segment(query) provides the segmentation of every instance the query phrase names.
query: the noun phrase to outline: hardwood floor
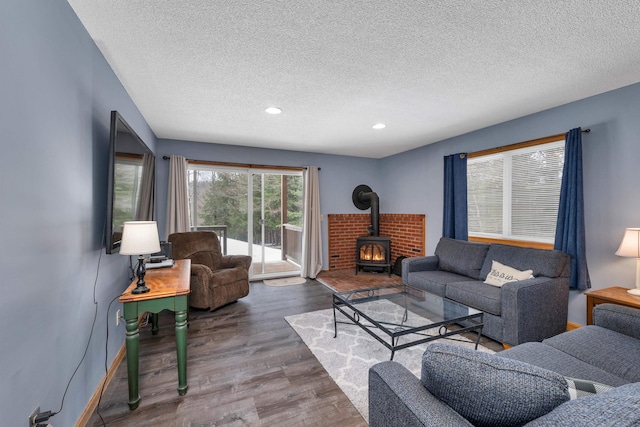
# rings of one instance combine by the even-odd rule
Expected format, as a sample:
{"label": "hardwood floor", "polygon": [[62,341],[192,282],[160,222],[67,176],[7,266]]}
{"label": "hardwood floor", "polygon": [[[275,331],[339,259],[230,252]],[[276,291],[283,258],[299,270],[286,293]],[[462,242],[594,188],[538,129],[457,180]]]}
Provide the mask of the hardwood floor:
{"label": "hardwood floor", "polygon": [[113,379],[103,394],[99,408],[104,424],[96,412],[91,416],[88,426],[328,426],[367,426],[361,416],[285,320],[284,316],[317,310],[331,307],[331,292],[318,282],[308,280],[307,284],[287,287],[269,287],[260,282],[252,282],[249,296],[214,312],[191,310],[188,337],[188,394],[183,397],[178,396],[175,345],[172,313],[160,313],[160,332],[152,337],[150,326],[140,329],[140,365],[139,388],[142,399],[138,409],[130,411],[128,407],[126,360],[119,366]]}
{"label": "hardwood floor", "polygon": [[[177,372],[173,313],[160,313],[160,330],[157,336],[152,335],[150,326],[140,328],[140,364],[139,387],[141,401],[138,409],[130,411],[127,404],[128,398],[126,360],[122,362],[104,393],[99,406],[100,417],[94,411],[87,426],[338,426],[367,426],[365,421],[283,317],[290,315],[330,308],[332,291],[317,281],[308,281],[303,285],[271,287],[259,282],[252,282],[249,296],[212,312],[191,309],[188,336],[188,393],[182,398],[177,393]],[[496,351],[502,350],[501,344],[482,336],[480,343]],[[474,339],[476,334],[466,334],[467,338]]]}

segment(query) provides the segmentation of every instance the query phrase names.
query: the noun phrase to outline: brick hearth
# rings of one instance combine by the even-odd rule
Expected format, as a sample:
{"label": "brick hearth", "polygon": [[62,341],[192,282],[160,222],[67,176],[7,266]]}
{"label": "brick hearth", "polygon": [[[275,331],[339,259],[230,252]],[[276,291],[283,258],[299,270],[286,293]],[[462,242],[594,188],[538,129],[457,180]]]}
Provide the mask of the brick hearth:
{"label": "brick hearth", "polygon": [[[329,270],[355,269],[356,255],[356,237],[367,236],[367,228],[371,223],[370,214],[328,214],[328,220]],[[425,252],[425,214],[380,214],[379,224],[381,236],[387,236],[391,238],[391,262],[394,263],[397,257],[403,255],[408,257],[423,256]]]}

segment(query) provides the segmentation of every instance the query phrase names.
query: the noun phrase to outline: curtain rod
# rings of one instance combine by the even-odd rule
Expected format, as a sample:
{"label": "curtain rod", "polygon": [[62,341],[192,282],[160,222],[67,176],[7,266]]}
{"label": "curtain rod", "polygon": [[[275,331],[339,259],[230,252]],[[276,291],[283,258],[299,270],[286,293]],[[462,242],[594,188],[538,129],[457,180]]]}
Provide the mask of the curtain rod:
{"label": "curtain rod", "polygon": [[[521,142],[502,146],[479,151],[467,153],[468,158],[483,156],[526,147],[540,145],[547,143],[552,142],[561,138],[565,138],[567,132],[562,133],[549,136]],[[581,131],[583,133],[590,133],[591,130],[589,128]]]}
{"label": "curtain rod", "polygon": [[[588,129],[581,130],[581,133],[589,133],[591,132],[590,128],[586,128]],[[552,136],[567,136],[565,135],[569,132],[564,132],[566,133],[562,133],[555,135]]]}
{"label": "curtain rod", "polygon": [[[189,159],[185,159],[189,162],[195,164],[213,165],[222,166],[240,167],[262,169],[288,170],[292,170],[307,169],[305,166],[301,167],[296,167],[278,166],[268,165],[252,164],[240,163],[220,162],[199,160]],[[171,156],[162,156],[163,160],[169,160]],[[320,166],[317,170],[321,170]]]}

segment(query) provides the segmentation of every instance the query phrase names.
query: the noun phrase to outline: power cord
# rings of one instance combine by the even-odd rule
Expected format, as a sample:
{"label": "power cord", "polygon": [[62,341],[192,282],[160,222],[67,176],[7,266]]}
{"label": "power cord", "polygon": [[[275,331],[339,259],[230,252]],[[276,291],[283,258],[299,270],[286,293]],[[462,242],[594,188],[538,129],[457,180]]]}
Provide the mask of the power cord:
{"label": "power cord", "polygon": [[149,312],[145,313],[139,325],[139,328],[145,327],[149,325],[150,318],[151,316]]}
{"label": "power cord", "polygon": [[[106,379],[102,383],[100,394],[96,409],[96,412],[102,422],[103,426],[106,427],[106,423],[101,414],[100,413],[100,405],[107,382]],[[109,329],[109,322],[107,322],[106,338],[105,343],[105,358],[104,362],[105,370],[105,377],[108,371],[108,351]],[[119,298],[119,294],[111,300],[108,306],[107,313],[107,318],[110,311],[111,306],[115,300]]]}
{"label": "power cord", "polygon": [[129,263],[130,275],[130,279],[128,280],[132,281],[136,276],[136,274],[133,266],[132,257],[133,256],[129,255]]}
{"label": "power cord", "polygon": [[[101,388],[100,395],[96,408],[96,412],[102,422],[103,426],[106,426],[106,423],[102,416],[100,412],[100,406],[106,385],[106,381],[103,381]],[[109,329],[109,322],[107,322],[106,334],[105,347],[105,360],[104,358],[105,376],[108,372],[108,351]],[[133,267],[132,258],[130,255],[129,257],[130,281],[132,281],[135,276]],[[121,295],[118,295],[111,300],[108,306],[107,313],[107,318],[111,310],[110,310],[113,303]],[[146,326],[146,324],[143,324],[139,326]]]}
{"label": "power cord", "polygon": [[[88,340],[82,357],[69,380],[62,398],[60,409],[55,412],[48,411],[38,414],[35,419],[37,423],[43,422],[56,415],[62,411],[64,406],[64,402],[71,383],[86,357],[96,324],[98,311],[98,303],[96,299],[96,291],[100,268],[102,255],[102,250],[100,250],[93,287],[93,302],[95,307],[93,320]],[[104,230],[103,232],[103,242],[104,240]]]}
{"label": "power cord", "polygon": [[[100,269],[102,256],[102,248],[101,248],[98,259],[94,281],[93,290],[93,302],[95,309],[91,329],[83,355],[70,378],[65,389],[61,402],[60,408],[57,412],[46,411],[38,413],[33,417],[32,424],[35,425],[41,425],[52,417],[58,414],[63,410],[64,402],[72,381],[86,357],[95,328],[98,312],[98,303],[96,297],[96,292]],[[102,232],[102,242],[104,242],[107,218],[105,217]]]}

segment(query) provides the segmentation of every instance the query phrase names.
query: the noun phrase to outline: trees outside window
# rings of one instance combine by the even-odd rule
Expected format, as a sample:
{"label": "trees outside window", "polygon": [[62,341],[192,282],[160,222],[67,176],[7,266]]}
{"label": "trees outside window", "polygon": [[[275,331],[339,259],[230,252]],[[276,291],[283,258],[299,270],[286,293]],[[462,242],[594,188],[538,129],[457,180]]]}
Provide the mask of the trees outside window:
{"label": "trees outside window", "polygon": [[[253,243],[276,247],[281,245],[281,228],[284,223],[302,227],[302,173],[256,172],[250,173],[246,170],[237,170],[218,168],[210,168],[195,165],[190,167],[188,181],[191,223],[192,227],[223,225],[227,226],[229,238],[248,242],[248,220],[249,209],[248,205],[249,177],[251,180],[253,213],[251,211],[252,219]],[[262,241],[261,222],[264,210],[265,241]]]}

